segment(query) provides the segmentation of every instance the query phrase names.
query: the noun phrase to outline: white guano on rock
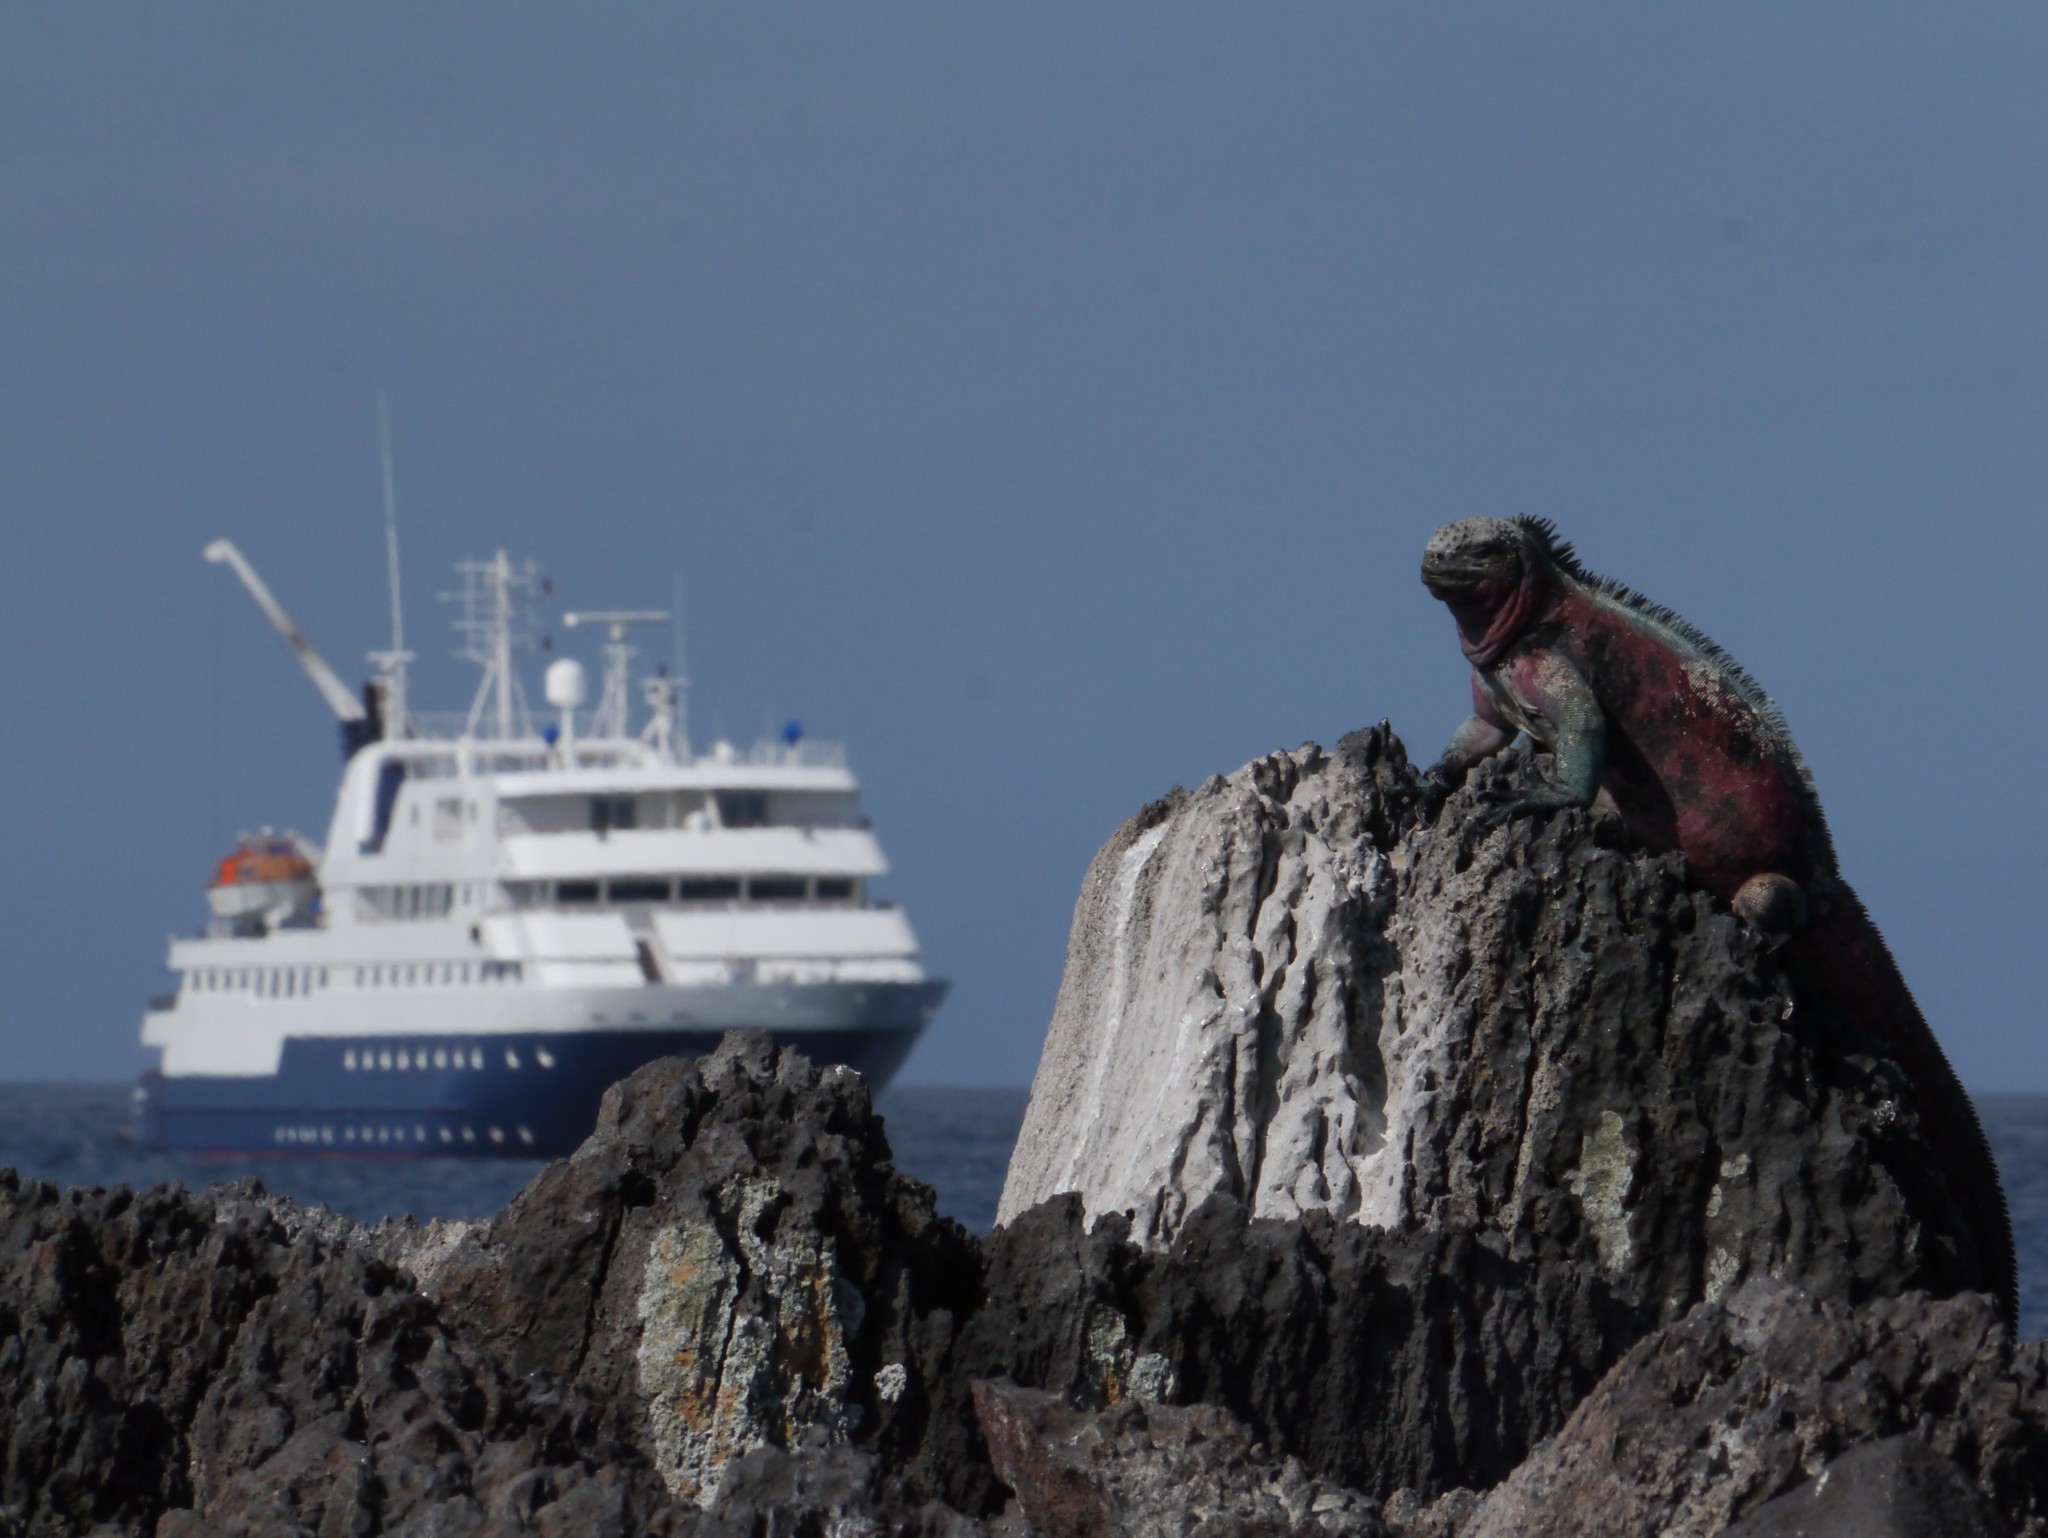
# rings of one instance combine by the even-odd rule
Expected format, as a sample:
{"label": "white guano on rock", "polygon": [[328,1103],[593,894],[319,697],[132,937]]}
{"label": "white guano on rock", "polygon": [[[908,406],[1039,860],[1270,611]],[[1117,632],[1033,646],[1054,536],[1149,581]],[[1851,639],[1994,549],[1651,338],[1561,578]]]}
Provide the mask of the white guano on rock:
{"label": "white guano on rock", "polygon": [[1382,936],[1394,875],[1387,857],[1362,836],[1348,790],[1319,747],[1272,755],[1147,808],[1117,832],[1092,863],[1076,907],[1061,992],[998,1214],[1000,1222],[1061,1191],[1080,1191],[1090,1215],[1128,1211],[1141,1242],[1166,1242],[1195,1205],[1215,1191],[1239,1197],[1260,1216],[1293,1217],[1315,1209],[1382,1222],[1398,1193],[1377,1175],[1386,1143],[1387,1000],[1383,982],[1394,955]]}

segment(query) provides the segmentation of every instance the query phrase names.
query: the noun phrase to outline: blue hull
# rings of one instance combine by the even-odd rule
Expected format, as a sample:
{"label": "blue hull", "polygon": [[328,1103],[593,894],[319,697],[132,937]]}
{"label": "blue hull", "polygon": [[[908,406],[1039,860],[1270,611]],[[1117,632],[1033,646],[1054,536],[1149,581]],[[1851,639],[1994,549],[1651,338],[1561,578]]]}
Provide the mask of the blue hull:
{"label": "blue hull", "polygon": [[[151,1147],[193,1153],[353,1156],[552,1158],[572,1152],[592,1131],[603,1091],[647,1062],[664,1057],[697,1058],[715,1049],[720,1031],[642,1029],[475,1036],[421,1035],[288,1039],[276,1075],[253,1077],[143,1075],[135,1109],[139,1139]],[[844,1063],[880,1087],[893,1075],[922,1032],[919,1022],[824,1030],[776,1029],[775,1038],[822,1063]]]}

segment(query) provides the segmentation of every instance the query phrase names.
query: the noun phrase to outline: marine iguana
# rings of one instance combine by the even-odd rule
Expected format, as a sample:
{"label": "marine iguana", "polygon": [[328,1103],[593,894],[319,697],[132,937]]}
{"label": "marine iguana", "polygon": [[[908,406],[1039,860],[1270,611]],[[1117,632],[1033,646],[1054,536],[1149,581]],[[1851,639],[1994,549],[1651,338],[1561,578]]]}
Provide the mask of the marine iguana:
{"label": "marine iguana", "polygon": [[1526,734],[1553,755],[1549,784],[1496,802],[1486,821],[1601,803],[1653,848],[1683,852],[1691,875],[1755,927],[1784,938],[1782,956],[1797,988],[1838,1008],[1906,1072],[1988,1281],[2012,1325],[2017,1313],[2017,1270],[2010,1219],[1997,1170],[1976,1114],[1864,907],[1842,878],[1812,779],[1776,706],[1728,655],[1685,621],[1620,584],[1588,572],[1547,520],[1469,518],[1440,527],[1425,549],[1421,579],[1451,609],[1472,673],[1473,711],[1428,776],[1442,788],[1459,782],[1469,767]]}

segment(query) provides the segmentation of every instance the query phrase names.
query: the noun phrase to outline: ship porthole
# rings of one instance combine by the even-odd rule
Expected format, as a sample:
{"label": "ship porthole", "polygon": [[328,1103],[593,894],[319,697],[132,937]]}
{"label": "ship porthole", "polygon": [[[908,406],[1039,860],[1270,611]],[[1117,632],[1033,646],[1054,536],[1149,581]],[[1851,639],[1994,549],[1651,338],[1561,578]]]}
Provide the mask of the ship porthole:
{"label": "ship porthole", "polygon": [[378,1065],[381,1070],[389,1070],[393,1067],[392,1054],[387,1049],[378,1054]]}
{"label": "ship porthole", "polygon": [[489,1138],[495,1144],[501,1144],[504,1140],[504,1134],[502,1129],[498,1127],[493,1127],[489,1129]]}
{"label": "ship porthole", "polygon": [[410,1054],[402,1048],[396,1055],[396,1067],[400,1070],[409,1069],[411,1065]]}
{"label": "ship porthole", "polygon": [[433,1054],[433,1064],[436,1069],[445,1069],[447,1065],[447,1054],[445,1049],[436,1049]]}
{"label": "ship porthole", "polygon": [[453,1133],[448,1127],[444,1126],[439,1129],[439,1136],[441,1141],[445,1144],[453,1143]]}
{"label": "ship porthole", "polygon": [[354,1049],[345,1051],[343,1059],[344,1068],[349,1071],[355,1071],[358,1065],[357,1056]]}
{"label": "ship porthole", "polygon": [[522,1143],[530,1145],[534,1142],[534,1136],[530,1129],[521,1125],[517,1130],[517,1135]]}
{"label": "ship porthole", "polygon": [[544,1047],[536,1047],[535,1052],[536,1062],[544,1069],[552,1069],[555,1065],[555,1057]]}
{"label": "ship porthole", "polygon": [[484,1056],[480,1047],[471,1050],[470,1059],[470,1067],[480,1070],[484,1067]]}
{"label": "ship porthole", "polygon": [[515,1049],[507,1048],[504,1054],[504,1060],[508,1069],[516,1070],[521,1066],[520,1059]]}

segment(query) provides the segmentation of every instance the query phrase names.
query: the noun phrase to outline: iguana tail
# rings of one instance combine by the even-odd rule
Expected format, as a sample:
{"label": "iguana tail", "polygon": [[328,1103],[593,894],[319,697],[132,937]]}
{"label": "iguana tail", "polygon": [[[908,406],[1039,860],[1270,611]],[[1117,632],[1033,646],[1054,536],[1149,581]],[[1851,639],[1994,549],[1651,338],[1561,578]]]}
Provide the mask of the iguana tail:
{"label": "iguana tail", "polygon": [[1849,1026],[1870,1036],[1872,1047],[1899,1065],[1911,1086],[1913,1102],[1941,1165],[1941,1172],[1974,1244],[1983,1286],[1997,1296],[2009,1328],[2017,1329],[2017,1259],[2008,1205],[1990,1146],[1972,1103],[1915,1002],[1892,955],[1859,899],[1843,884],[1837,883],[1817,902],[1812,924],[1786,947],[1785,958],[1799,993],[1839,1014]]}

